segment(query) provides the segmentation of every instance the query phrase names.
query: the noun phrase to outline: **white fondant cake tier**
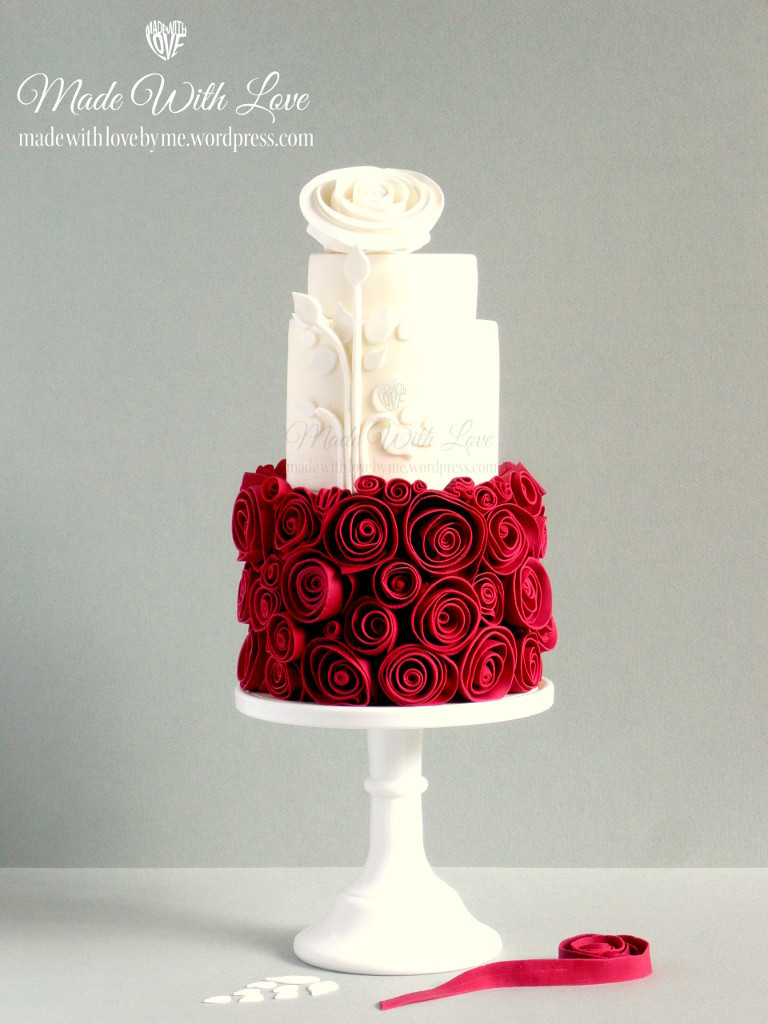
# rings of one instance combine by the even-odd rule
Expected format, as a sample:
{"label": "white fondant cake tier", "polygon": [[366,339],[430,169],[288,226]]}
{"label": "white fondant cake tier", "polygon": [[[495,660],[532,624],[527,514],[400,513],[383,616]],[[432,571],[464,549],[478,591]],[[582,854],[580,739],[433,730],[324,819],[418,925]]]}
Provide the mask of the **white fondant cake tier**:
{"label": "white fondant cake tier", "polygon": [[[373,253],[368,255],[371,270],[362,288],[362,315],[367,319],[387,309],[402,320],[427,319],[435,321],[456,320],[474,320],[476,316],[478,277],[476,256],[468,254],[383,254]],[[349,311],[352,305],[353,286],[344,273],[346,255],[333,253],[315,253],[309,256],[308,292],[318,300],[326,317],[334,319],[339,301]]]}
{"label": "white fondant cake tier", "polygon": [[[349,276],[348,257],[341,254],[315,254],[310,257],[307,297],[316,302],[326,326],[322,329],[306,323],[318,309],[303,310],[301,302],[289,328],[286,456],[287,478],[292,485],[317,489],[335,484],[346,487],[345,460],[358,437],[355,476],[369,473],[388,478],[422,479],[431,487],[442,488],[455,476],[468,476],[479,482],[492,477],[498,465],[498,340],[496,323],[476,320],[477,268],[475,256],[446,254],[371,254],[356,311],[354,282]],[[344,408],[356,362],[353,353],[354,311],[360,318],[358,422],[344,422]]]}

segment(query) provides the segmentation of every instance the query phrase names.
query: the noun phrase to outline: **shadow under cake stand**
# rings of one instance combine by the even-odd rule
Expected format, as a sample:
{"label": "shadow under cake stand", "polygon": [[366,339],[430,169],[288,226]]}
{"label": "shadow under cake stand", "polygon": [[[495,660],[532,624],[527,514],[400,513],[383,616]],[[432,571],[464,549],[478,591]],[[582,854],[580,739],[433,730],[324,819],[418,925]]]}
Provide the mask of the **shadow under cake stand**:
{"label": "shadow under cake stand", "polygon": [[325,918],[301,931],[294,940],[294,951],[303,962],[329,970],[376,975],[425,974],[459,970],[487,962],[497,955],[503,944],[497,931],[477,921],[467,910],[457,892],[434,874],[424,852],[421,797],[428,784],[422,773],[422,730],[503,722],[533,716],[553,706],[554,685],[545,678],[536,690],[491,701],[418,707],[343,707],[277,700],[264,695],[236,690],[236,708],[246,716],[270,722],[296,726],[367,730],[370,774],[364,785],[371,798],[369,855],[360,875],[339,894]]}

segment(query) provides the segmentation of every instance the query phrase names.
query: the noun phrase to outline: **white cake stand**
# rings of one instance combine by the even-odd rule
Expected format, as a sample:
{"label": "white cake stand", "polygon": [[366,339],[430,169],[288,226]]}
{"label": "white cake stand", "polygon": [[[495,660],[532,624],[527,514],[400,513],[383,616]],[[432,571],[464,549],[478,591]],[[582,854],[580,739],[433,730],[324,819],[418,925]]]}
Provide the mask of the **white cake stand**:
{"label": "white cake stand", "polygon": [[460,970],[489,961],[499,953],[503,942],[495,930],[477,921],[466,909],[457,892],[436,876],[426,858],[423,842],[421,797],[428,784],[422,773],[422,730],[502,722],[532,716],[553,706],[554,684],[544,679],[537,690],[492,701],[423,707],[339,707],[276,700],[264,695],[236,691],[236,707],[244,715],[270,722],[299,726],[367,730],[370,774],[364,785],[371,797],[370,846],[366,863],[359,877],[342,891],[323,920],[300,931],[293,944],[296,955],[306,963],[330,970],[377,975],[425,974]]}

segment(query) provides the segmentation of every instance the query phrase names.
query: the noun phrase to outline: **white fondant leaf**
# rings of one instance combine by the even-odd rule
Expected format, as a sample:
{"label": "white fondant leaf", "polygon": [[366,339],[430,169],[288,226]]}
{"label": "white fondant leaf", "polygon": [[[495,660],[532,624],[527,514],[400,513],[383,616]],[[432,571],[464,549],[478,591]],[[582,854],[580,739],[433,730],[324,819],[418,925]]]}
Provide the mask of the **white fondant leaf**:
{"label": "white fondant leaf", "polygon": [[399,420],[405,425],[413,425],[416,421],[416,413],[412,405],[405,405],[399,413]]}
{"label": "white fondant leaf", "polygon": [[311,327],[321,322],[323,318],[323,314],[320,304],[314,297],[304,293],[294,292],[292,294],[294,305],[294,310],[299,320],[306,325]]}
{"label": "white fondant leaf", "polygon": [[365,327],[365,336],[367,341],[372,344],[381,344],[389,338],[394,328],[394,320],[392,312],[390,308],[385,308],[377,313],[366,322]]}
{"label": "white fondant leaf", "polygon": [[364,368],[369,371],[374,370],[382,366],[385,361],[387,354],[387,348],[381,348],[372,350],[366,353],[363,360]]}
{"label": "white fondant leaf", "polygon": [[314,347],[317,343],[318,339],[318,335],[315,330],[308,328],[300,332],[300,336],[302,341],[307,348]]}
{"label": "white fondant leaf", "polygon": [[344,272],[348,281],[354,285],[361,285],[367,278],[370,272],[370,262],[366,254],[356,245],[350,252],[345,261],[344,266]]}
{"label": "white fondant leaf", "polygon": [[396,336],[398,340],[403,341],[409,340],[412,335],[411,324],[404,322],[397,326],[396,331]]}
{"label": "white fondant leaf", "polygon": [[338,361],[336,353],[331,348],[322,347],[317,350],[308,365],[308,369],[321,374],[329,374],[336,366]]}
{"label": "white fondant leaf", "polygon": [[232,998],[229,994],[224,996],[213,996],[208,998],[203,1001],[204,1003],[215,1004],[227,1004],[232,1002]]}
{"label": "white fondant leaf", "polygon": [[343,307],[340,301],[337,305],[336,312],[333,322],[333,328],[337,336],[342,343],[346,343],[351,340],[353,329],[353,322],[351,314]]}
{"label": "white fondant leaf", "polygon": [[257,989],[251,989],[239,999],[239,1003],[244,1003],[248,1004],[255,1003],[259,1003],[264,1001],[264,996],[262,992]]}

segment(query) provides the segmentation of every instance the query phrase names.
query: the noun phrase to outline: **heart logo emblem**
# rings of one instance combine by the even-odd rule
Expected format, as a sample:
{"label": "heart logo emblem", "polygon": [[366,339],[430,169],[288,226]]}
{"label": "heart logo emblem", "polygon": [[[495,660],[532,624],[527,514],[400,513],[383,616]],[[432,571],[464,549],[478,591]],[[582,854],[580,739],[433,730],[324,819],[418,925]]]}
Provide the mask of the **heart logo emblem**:
{"label": "heart logo emblem", "polygon": [[377,393],[379,401],[384,408],[392,411],[396,410],[403,398],[406,390],[402,382],[397,381],[381,382],[377,388]]}
{"label": "heart logo emblem", "polygon": [[174,20],[167,25],[159,21],[150,21],[146,27],[146,39],[151,49],[157,56],[166,61],[174,57],[183,44],[183,40],[187,33],[186,28],[182,21]]}

